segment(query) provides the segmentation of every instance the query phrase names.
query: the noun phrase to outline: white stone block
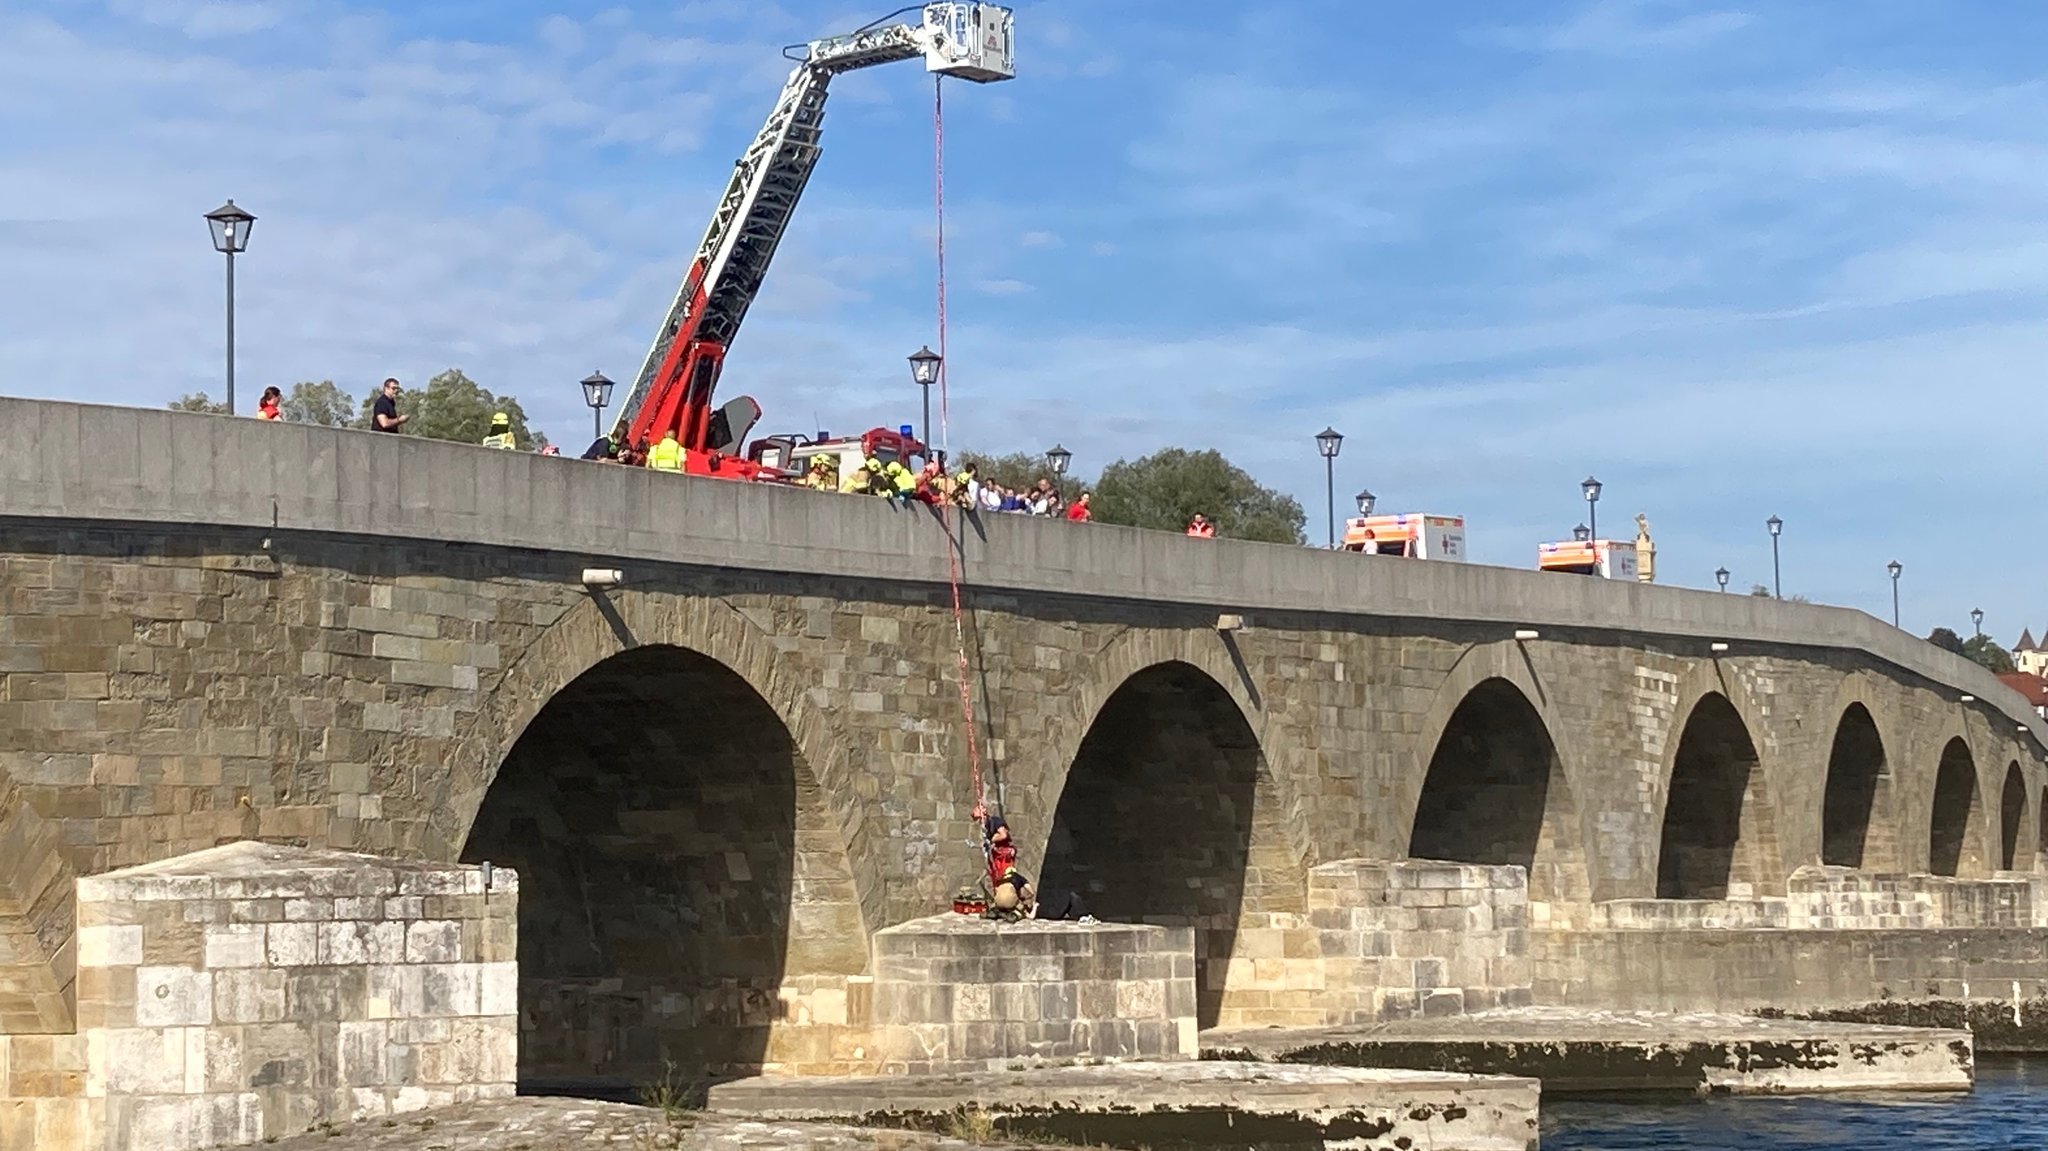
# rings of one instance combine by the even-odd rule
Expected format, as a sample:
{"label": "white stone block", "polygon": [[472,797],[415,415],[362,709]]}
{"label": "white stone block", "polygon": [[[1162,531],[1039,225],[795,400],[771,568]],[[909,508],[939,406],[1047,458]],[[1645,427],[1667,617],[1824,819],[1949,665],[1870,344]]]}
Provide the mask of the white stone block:
{"label": "white stone block", "polygon": [[318,925],[313,923],[274,923],[266,926],[266,955],[268,963],[273,966],[308,966],[317,964],[319,956]]}
{"label": "white stone block", "polygon": [[175,1094],[183,1089],[185,1044],[180,1029],[145,1028],[87,1029],[88,1072],[86,1094],[90,1097],[131,1094]]}
{"label": "white stone block", "polygon": [[139,967],[135,969],[136,990],[135,1013],[136,1023],[142,1027],[206,1026],[213,1022],[213,977],[211,973],[184,967]]}
{"label": "white stone block", "polygon": [[461,925],[453,921],[431,920],[413,922],[406,925],[405,961],[411,963],[436,964],[449,964],[461,961]]}
{"label": "white stone block", "polygon": [[340,1022],[338,1040],[342,1082],[352,1086],[369,1086],[386,1084],[390,1079],[387,1058],[388,1026],[383,1022]]}
{"label": "white stone block", "polygon": [[77,932],[77,962],[80,967],[136,966],[142,962],[142,928],[138,925],[98,925],[79,928]]}
{"label": "white stone block", "polygon": [[481,964],[423,964],[418,968],[422,977],[422,1006],[418,1014],[436,1017],[471,1017],[480,1014],[481,988]]}
{"label": "white stone block", "polygon": [[261,924],[231,924],[207,928],[204,946],[205,966],[210,969],[262,967],[266,961],[266,930]]}
{"label": "white stone block", "polygon": [[[480,965],[481,983],[479,1013],[485,1016],[514,1016],[518,1009],[518,966],[516,962],[498,962]],[[844,995],[842,991],[842,1013]]]}

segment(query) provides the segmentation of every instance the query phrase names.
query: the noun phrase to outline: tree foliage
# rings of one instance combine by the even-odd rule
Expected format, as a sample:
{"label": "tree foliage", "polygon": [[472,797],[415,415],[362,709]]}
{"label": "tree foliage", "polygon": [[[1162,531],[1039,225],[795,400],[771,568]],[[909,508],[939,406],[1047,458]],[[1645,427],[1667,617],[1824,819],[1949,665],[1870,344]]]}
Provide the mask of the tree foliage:
{"label": "tree foliage", "polygon": [[[516,397],[494,395],[458,369],[450,369],[433,376],[424,388],[401,393],[399,411],[412,417],[402,430],[408,433],[438,440],[478,444],[489,434],[492,414],[505,411],[520,450],[535,450],[547,444],[546,436],[530,431],[525,414]],[[359,426],[368,427],[376,394],[375,390],[361,402]]]}
{"label": "tree foliage", "polygon": [[1768,585],[1758,584],[1753,584],[1750,593],[1750,597],[1765,598],[1772,598],[1772,593]]}
{"label": "tree foliage", "polygon": [[1961,642],[1961,654],[1995,673],[2011,673],[2017,669],[2008,651],[1986,636],[1974,635]]}
{"label": "tree foliage", "polygon": [[214,414],[230,414],[225,402],[215,402],[203,391],[185,395],[167,405],[170,410],[207,413]]}
{"label": "tree foliage", "polygon": [[1171,447],[1135,461],[1118,460],[1105,469],[1094,487],[1093,516],[1099,522],[1173,531],[1182,531],[1197,512],[1214,521],[1219,537],[1299,544],[1304,542],[1305,513],[1295,498],[1265,487],[1214,450],[1191,451]]}
{"label": "tree foliage", "polygon": [[332,427],[359,426],[355,402],[329,379],[317,382],[303,381],[294,384],[281,405],[281,411],[286,421]]}
{"label": "tree foliage", "polygon": [[1946,627],[1936,627],[1927,638],[1928,642],[1941,649],[1959,655],[1967,655],[1964,642],[1955,631]]}

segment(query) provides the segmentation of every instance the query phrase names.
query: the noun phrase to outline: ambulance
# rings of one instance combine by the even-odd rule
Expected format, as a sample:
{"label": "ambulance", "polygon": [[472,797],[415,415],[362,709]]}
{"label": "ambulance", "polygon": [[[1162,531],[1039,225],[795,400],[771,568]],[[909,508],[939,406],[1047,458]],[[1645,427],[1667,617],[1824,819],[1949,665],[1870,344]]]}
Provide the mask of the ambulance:
{"label": "ambulance", "polygon": [[1538,570],[1595,575],[1614,580],[1635,581],[1638,577],[1638,558],[1636,546],[1631,542],[1604,540],[1574,541],[1539,544]]}
{"label": "ambulance", "polygon": [[1465,522],[1462,517],[1412,513],[1354,517],[1347,520],[1343,544],[1343,550],[1363,553],[1460,562],[1466,561]]}

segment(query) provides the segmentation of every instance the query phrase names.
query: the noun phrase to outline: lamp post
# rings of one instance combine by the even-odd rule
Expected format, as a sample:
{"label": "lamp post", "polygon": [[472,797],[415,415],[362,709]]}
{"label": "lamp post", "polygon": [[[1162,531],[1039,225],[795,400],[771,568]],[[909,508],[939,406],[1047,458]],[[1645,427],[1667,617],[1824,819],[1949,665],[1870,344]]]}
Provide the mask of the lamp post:
{"label": "lamp post", "polygon": [[1975,608],[1970,613],[1973,623],[1973,627],[1975,635],[1979,640],[1983,635],[1981,624],[1984,617],[1984,613],[1981,608]]}
{"label": "lamp post", "polygon": [[1602,484],[1590,475],[1581,483],[1582,493],[1589,507],[1589,525],[1587,539],[1597,539],[1597,505],[1602,489]]}
{"label": "lamp post", "polygon": [[923,393],[923,422],[920,426],[920,440],[928,440],[930,433],[930,387],[938,381],[943,359],[926,344],[908,358],[912,369],[913,379],[921,388]]}
{"label": "lamp post", "polygon": [[1585,524],[1581,523],[1572,529],[1573,541],[1584,543],[1592,539],[1591,529]]}
{"label": "lamp post", "polygon": [[1370,517],[1376,505],[1376,496],[1369,490],[1361,490],[1355,497],[1357,506],[1361,517]]}
{"label": "lamp post", "polygon": [[1334,461],[1341,449],[1344,436],[1327,425],[1315,438],[1319,451],[1326,463],[1326,500],[1328,535],[1328,546],[1332,551],[1336,548],[1334,508]]}
{"label": "lamp post", "polygon": [[1054,448],[1050,449],[1045,453],[1045,457],[1055,476],[1064,476],[1069,466],[1072,457],[1072,453],[1057,443]]}
{"label": "lamp post", "polygon": [[1894,611],[1894,628],[1900,628],[1900,613],[1899,580],[1904,566],[1896,559],[1887,564],[1887,570],[1890,576]]}
{"label": "lamp post", "polygon": [[593,412],[594,439],[604,435],[601,423],[601,413],[608,405],[614,382],[598,371],[594,371],[590,376],[582,380],[581,384],[586,402]]}
{"label": "lamp post", "polygon": [[1721,592],[1726,593],[1731,573],[1724,567],[1719,567],[1714,574]]}
{"label": "lamp post", "polygon": [[234,283],[235,255],[246,250],[255,217],[239,207],[230,199],[221,207],[206,214],[215,249],[226,256],[226,405],[230,415],[235,411],[235,307]]}
{"label": "lamp post", "polygon": [[1767,521],[1767,527],[1772,538],[1773,560],[1773,597],[1782,599],[1781,571],[1779,557],[1779,539],[1783,526],[1783,520],[1773,514]]}

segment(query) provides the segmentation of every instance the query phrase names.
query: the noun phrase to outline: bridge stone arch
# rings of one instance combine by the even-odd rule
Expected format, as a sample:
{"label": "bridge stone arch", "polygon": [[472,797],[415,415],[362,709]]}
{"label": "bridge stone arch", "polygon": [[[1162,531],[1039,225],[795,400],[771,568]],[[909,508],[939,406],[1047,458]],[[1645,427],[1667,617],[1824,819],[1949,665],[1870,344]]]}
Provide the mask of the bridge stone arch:
{"label": "bridge stone arch", "polygon": [[1587,862],[1576,757],[1557,722],[1546,691],[1518,643],[1503,641],[1468,648],[1440,685],[1423,719],[1410,770],[1401,773],[1408,855],[1415,858],[1523,866],[1528,871],[1530,900],[1555,909],[1551,923],[1570,918],[1562,909],[1589,904],[1594,895]]}
{"label": "bridge stone arch", "polygon": [[2000,847],[1998,871],[2013,871],[2021,866],[2022,858],[2020,854],[2028,810],[2028,790],[2024,773],[2019,760],[2013,759],[2008,763],[2001,792],[2000,823]]}
{"label": "bridge stone arch", "polygon": [[747,1073],[803,1061],[832,1041],[799,1036],[826,997],[843,1004],[849,978],[865,972],[868,957],[862,869],[874,862],[849,856],[841,819],[848,791],[823,782],[846,769],[824,722],[750,622],[723,604],[656,595],[625,595],[587,602],[566,612],[513,664],[497,713],[480,716],[460,802],[468,814],[461,857],[513,866],[523,874],[520,913],[521,1079],[541,1089],[610,1091],[660,1081],[670,1063],[690,1078]]}
{"label": "bridge stone arch", "polygon": [[1935,874],[1979,879],[1988,873],[1992,860],[1987,811],[1977,756],[1958,723],[1957,732],[1940,745],[1934,771],[1927,776],[1926,822],[1927,870]]}
{"label": "bridge stone arch", "polygon": [[1827,865],[1854,867],[1876,872],[1903,871],[1899,835],[1897,765],[1892,750],[1897,741],[1887,738],[1871,702],[1879,698],[1870,677],[1858,674],[1845,681],[1832,709],[1834,727],[1825,760],[1825,783],[1819,810],[1820,862]]}
{"label": "bridge stone arch", "polygon": [[1737,897],[1745,889],[1754,896],[1784,895],[1786,876],[1778,833],[1774,756],[1769,752],[1767,719],[1739,675],[1727,675],[1719,661],[1704,662],[1680,683],[1656,801],[1658,836],[1655,874],[1657,898],[1711,899]]}
{"label": "bridge stone arch", "polygon": [[1214,632],[1133,632],[1110,641],[1075,704],[1086,725],[1069,758],[1045,789],[1056,798],[1047,830],[1040,887],[1046,893],[1078,892],[1101,919],[1194,926],[1197,937],[1198,1021],[1213,1026],[1231,989],[1227,977],[1241,927],[1266,925],[1271,916],[1306,910],[1305,856],[1290,826],[1283,785],[1266,756],[1258,695]]}
{"label": "bridge stone arch", "polygon": [[567,686],[605,660],[635,646],[667,646],[697,652],[738,675],[781,721],[819,788],[843,850],[854,863],[853,877],[867,931],[886,925],[886,879],[873,860],[869,834],[855,785],[857,743],[838,737],[826,711],[814,701],[806,675],[780,658],[773,644],[746,617],[716,598],[629,593],[587,597],[569,607],[511,662],[497,687],[486,699],[444,778],[444,791],[434,805],[434,844],[446,858],[455,856],[467,840],[484,797],[511,749],[543,708]]}

